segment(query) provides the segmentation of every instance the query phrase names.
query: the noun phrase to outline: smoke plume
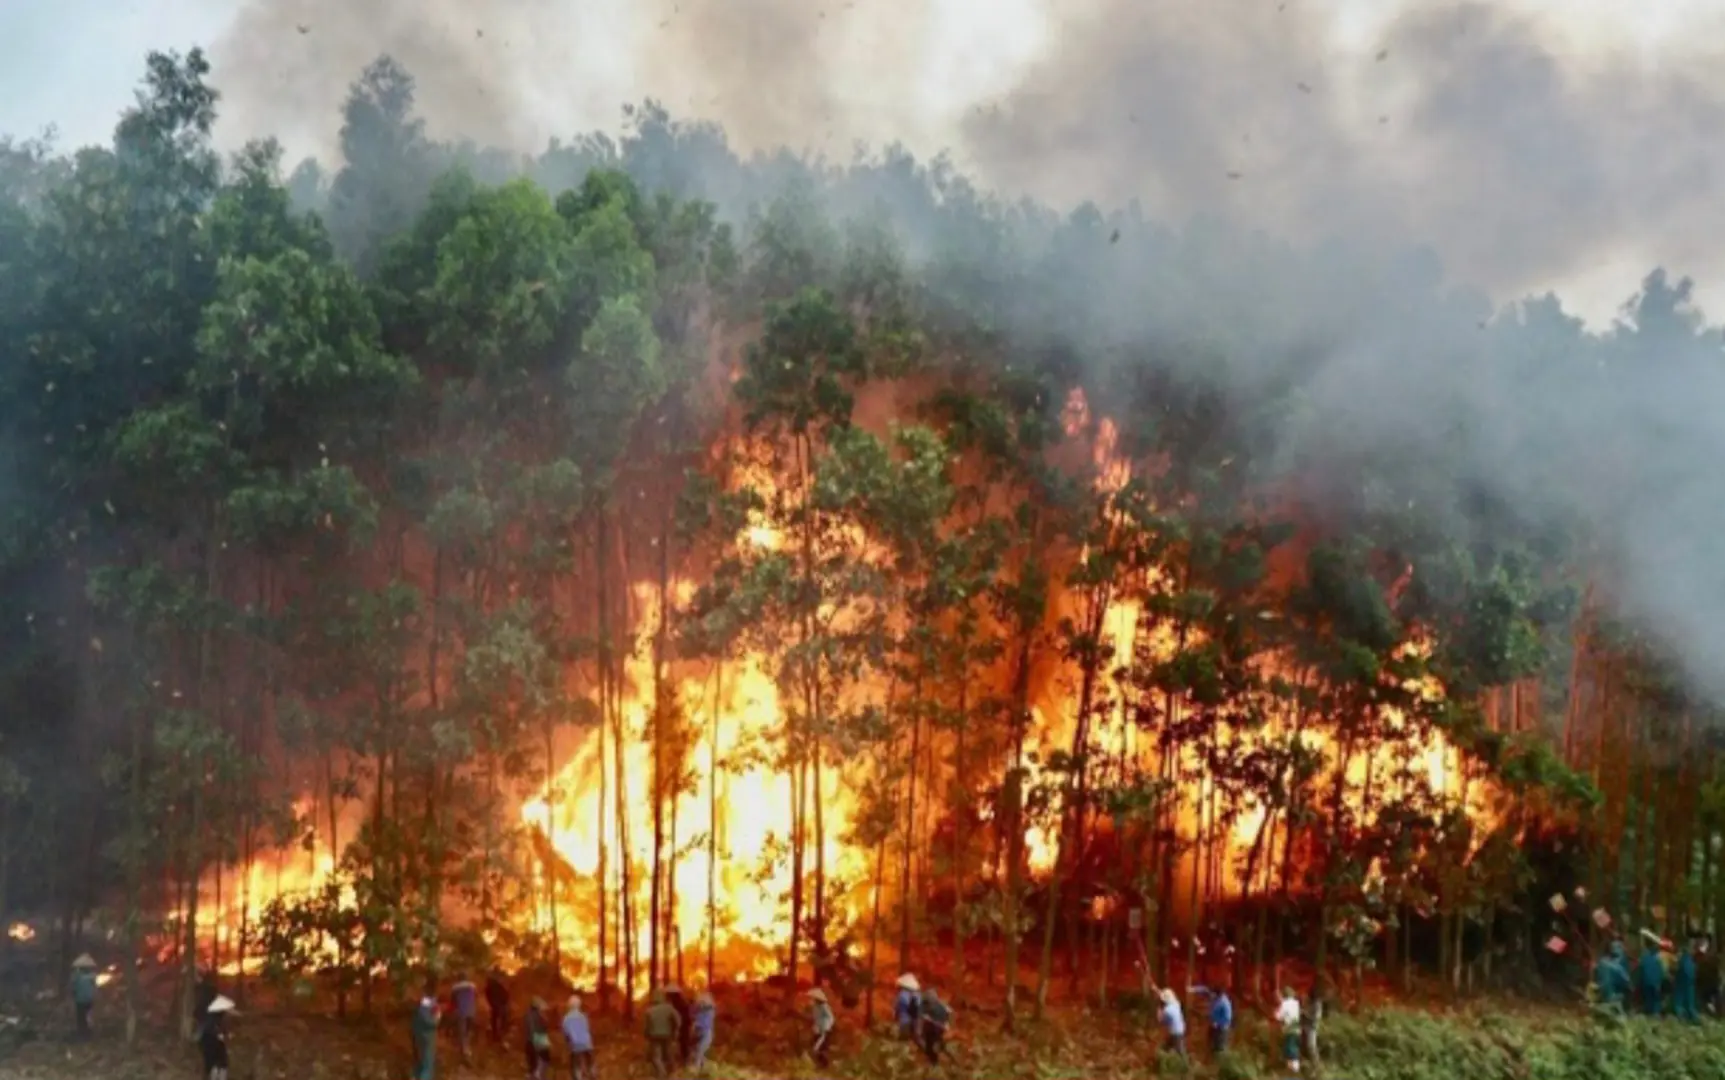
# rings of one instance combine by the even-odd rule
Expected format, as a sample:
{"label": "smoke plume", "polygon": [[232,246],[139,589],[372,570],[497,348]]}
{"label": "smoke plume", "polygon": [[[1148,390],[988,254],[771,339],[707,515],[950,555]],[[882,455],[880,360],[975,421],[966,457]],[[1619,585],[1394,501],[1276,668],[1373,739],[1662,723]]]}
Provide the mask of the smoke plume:
{"label": "smoke plume", "polygon": [[[434,131],[532,153],[550,137],[611,125],[620,102],[651,94],[679,115],[716,120],[742,151],[786,146],[844,152],[853,140],[906,142],[923,154],[945,148],[985,186],[1062,203],[1139,204],[1150,218],[1176,225],[1203,214],[1331,254],[1304,259],[1249,245],[1194,248],[1188,232],[1152,252],[1098,249],[1107,267],[1050,286],[1099,343],[1168,343],[1224,333],[1232,378],[1246,386],[1299,376],[1305,410],[1278,435],[1287,451],[1444,457],[1450,492],[1482,488],[1539,516],[1585,522],[1617,551],[1628,604],[1669,632],[1699,682],[1725,692],[1725,567],[1713,539],[1725,535],[1725,502],[1713,463],[1725,458],[1725,376],[1715,337],[1697,336],[1687,287],[1657,277],[1632,321],[1643,324],[1636,349],[1582,336],[1554,304],[1537,304],[1486,333],[1493,303],[1568,282],[1599,290],[1598,269],[1666,265],[1725,280],[1725,206],[1713,197],[1725,163],[1725,69],[1699,46],[1725,17],[1680,28],[1652,53],[1629,40],[1582,50],[1558,22],[1518,13],[1520,6],[1412,0],[1370,23],[1296,0],[1211,0],[1205,4],[1112,0],[957,6],[909,0],[657,0],[651,5],[505,0],[476,5],[395,0],[254,0],[213,50],[230,125],[327,148],[347,82],[374,56],[387,51],[419,78],[420,104]],[[1408,296],[1439,294],[1439,278],[1478,288],[1420,308]],[[1654,320],[1675,328],[1663,347],[1645,345]],[[1390,257],[1429,244],[1441,259]],[[1635,278],[1603,285],[1621,302]],[[1614,370],[1601,375],[1601,355],[1616,348]],[[1598,314],[1603,293],[1582,298]]]}

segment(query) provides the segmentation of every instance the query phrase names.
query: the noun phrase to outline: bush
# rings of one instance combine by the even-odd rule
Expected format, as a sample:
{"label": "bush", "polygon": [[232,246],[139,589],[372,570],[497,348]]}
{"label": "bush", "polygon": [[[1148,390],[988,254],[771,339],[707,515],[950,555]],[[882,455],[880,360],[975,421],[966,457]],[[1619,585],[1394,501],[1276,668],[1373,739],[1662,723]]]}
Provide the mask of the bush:
{"label": "bush", "polygon": [[1717,1080],[1725,1076],[1725,1027],[1714,1023],[1695,1028],[1667,1020],[1601,1020],[1586,1016],[1515,1016],[1487,1010],[1440,1014],[1394,1009],[1353,1016],[1336,1016],[1325,1026],[1320,1047],[1326,1072],[1356,1080],[1637,1080],[1656,1076],[1663,1080]]}

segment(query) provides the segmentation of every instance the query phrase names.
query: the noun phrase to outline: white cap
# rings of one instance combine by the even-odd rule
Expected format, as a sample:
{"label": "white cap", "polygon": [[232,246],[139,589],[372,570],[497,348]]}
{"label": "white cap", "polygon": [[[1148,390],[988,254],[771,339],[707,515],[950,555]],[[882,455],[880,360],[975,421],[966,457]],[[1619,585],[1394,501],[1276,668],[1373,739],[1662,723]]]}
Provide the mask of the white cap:
{"label": "white cap", "polygon": [[223,995],[219,995],[208,1005],[207,1012],[212,1013],[221,1013],[234,1011],[236,1007],[235,1002]]}
{"label": "white cap", "polygon": [[913,974],[907,973],[900,976],[897,982],[897,987],[913,991],[919,990],[920,986],[916,977]]}

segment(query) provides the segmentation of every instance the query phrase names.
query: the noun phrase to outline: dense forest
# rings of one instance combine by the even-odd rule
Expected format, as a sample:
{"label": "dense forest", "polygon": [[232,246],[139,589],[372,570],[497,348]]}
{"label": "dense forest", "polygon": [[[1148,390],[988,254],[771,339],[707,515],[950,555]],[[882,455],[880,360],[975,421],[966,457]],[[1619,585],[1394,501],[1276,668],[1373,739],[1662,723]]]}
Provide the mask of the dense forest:
{"label": "dense forest", "polygon": [[1151,222],[1136,208],[1062,211],[987,194],[950,165],[888,148],[845,163],[732,153],[721,130],[647,104],[627,110],[623,135],[584,134],[529,158],[428,137],[407,71],[381,58],[351,86],[337,161],[287,166],[273,141],[224,157],[210,139],[220,101],[198,52],[156,55],[109,145],[65,152],[37,140],[0,142],[0,407],[6,468],[0,554],[0,922],[69,958],[98,941],[147,963],[328,983],[345,1009],[463,964],[546,965],[622,1004],[660,982],[755,977],[841,985],[854,1000],[892,969],[939,970],[1003,1001],[1008,1021],[1064,998],[1217,975],[1268,991],[1292,964],[1356,988],[1369,970],[1393,984],[1576,992],[1603,926],[1676,935],[1725,922],[1718,867],[1724,819],[1708,587],[1673,577],[1712,542],[1680,423],[1632,404],[1709,386],[1722,338],[1691,305],[1689,284],[1654,271],[1611,328],[1590,332],[1550,295],[1501,308],[1449,280],[1429,251],[1382,252],[1360,237],[1302,249],[1216,221]]}

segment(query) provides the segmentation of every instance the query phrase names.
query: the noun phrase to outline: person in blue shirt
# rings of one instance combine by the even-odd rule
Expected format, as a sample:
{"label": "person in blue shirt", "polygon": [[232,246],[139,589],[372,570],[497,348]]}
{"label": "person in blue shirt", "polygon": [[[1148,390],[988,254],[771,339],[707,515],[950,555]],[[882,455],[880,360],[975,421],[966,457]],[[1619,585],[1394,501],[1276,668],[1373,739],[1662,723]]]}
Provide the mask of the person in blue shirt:
{"label": "person in blue shirt", "polygon": [[593,1080],[596,1074],[594,1045],[588,1016],[584,1013],[580,996],[571,996],[560,1026],[564,1038],[570,1049],[572,1080]]}
{"label": "person in blue shirt", "polygon": [[1182,1007],[1176,994],[1170,989],[1162,989],[1161,994],[1162,1007],[1160,1013],[1160,1020],[1167,1036],[1165,1052],[1174,1054],[1183,1059],[1187,1059],[1186,1038],[1186,1025]]}
{"label": "person in blue shirt", "polygon": [[471,1061],[471,1034],[476,1022],[477,1008],[477,989],[465,972],[460,972],[451,990],[451,1002],[455,1016],[460,1050],[464,1061]]}
{"label": "person in blue shirt", "polygon": [[1234,1021],[1233,1003],[1225,987],[1210,988],[1198,987],[1193,991],[1201,995],[1208,996],[1211,1000],[1209,1011],[1211,1053],[1218,1055],[1227,1050]]}
{"label": "person in blue shirt", "polygon": [[1631,982],[1624,947],[1621,941],[1614,941],[1606,952],[1600,957],[1595,966],[1594,979],[1598,1005],[1608,1010],[1620,1010],[1625,1006],[1630,992]]}
{"label": "person in blue shirt", "polygon": [[1641,1004],[1643,1013],[1648,1016],[1659,1016],[1663,1008],[1663,991],[1665,979],[1665,969],[1657,948],[1652,946],[1644,946],[1639,966],[1639,976]]}
{"label": "person in blue shirt", "polygon": [[906,973],[898,978],[894,1008],[894,1014],[900,1038],[908,1040],[917,1036],[922,1003],[920,984],[914,974]]}
{"label": "person in blue shirt", "polygon": [[87,953],[79,956],[74,962],[70,985],[70,992],[75,1010],[75,1034],[78,1039],[86,1039],[91,1035],[90,1015],[94,1005],[98,986],[96,976],[97,963]]}
{"label": "person in blue shirt", "polygon": [[716,1005],[711,992],[703,991],[696,998],[693,1008],[692,1025],[694,1040],[690,1067],[697,1073],[705,1073],[706,1057],[713,1043],[716,1014]]}
{"label": "person in blue shirt", "polygon": [[1694,943],[1692,939],[1683,949],[1675,966],[1673,993],[1673,1008],[1678,1019],[1690,1023],[1699,1023],[1699,1015],[1697,1007],[1697,977],[1698,973]]}

